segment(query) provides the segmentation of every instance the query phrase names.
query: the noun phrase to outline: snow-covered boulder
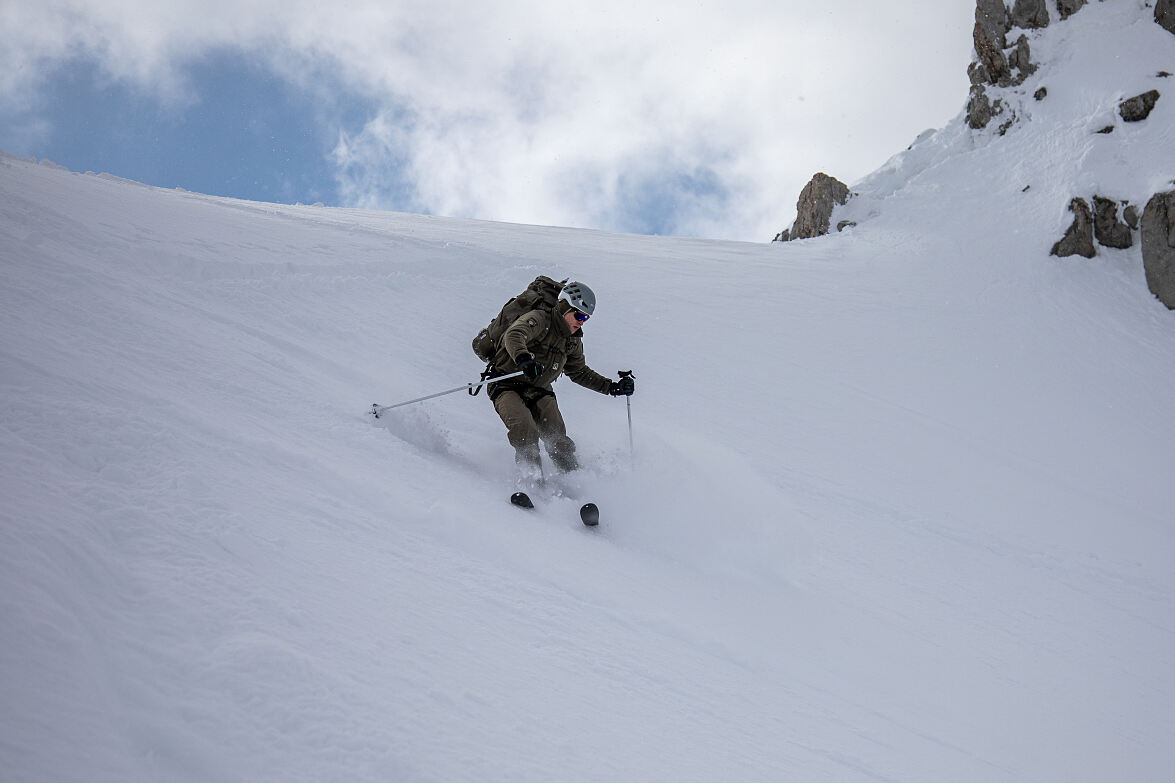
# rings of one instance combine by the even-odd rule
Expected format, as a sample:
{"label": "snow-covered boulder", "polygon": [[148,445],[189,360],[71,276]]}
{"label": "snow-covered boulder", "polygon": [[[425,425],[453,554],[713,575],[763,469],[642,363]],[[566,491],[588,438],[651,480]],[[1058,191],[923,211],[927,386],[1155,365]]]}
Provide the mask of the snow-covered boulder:
{"label": "snow-covered boulder", "polygon": [[1018,72],[1013,80],[1013,85],[1020,85],[1037,70],[1037,66],[1031,60],[1031,51],[1027,36],[1022,34],[1008,55],[1009,66]]}
{"label": "snow-covered boulder", "polygon": [[979,130],[987,126],[993,115],[993,107],[984,85],[972,85],[966,113],[968,124],[972,129]]}
{"label": "snow-covered boulder", "polygon": [[1045,0],[1015,0],[1011,13],[1011,23],[1015,26],[1026,29],[1033,29],[1046,27],[1049,23],[1050,19]]}
{"label": "snow-covered boulder", "polygon": [[1149,290],[1170,309],[1175,309],[1175,190],[1154,195],[1144,209],[1141,224],[1141,243],[1145,274]]}
{"label": "snow-covered boulder", "polygon": [[1062,21],[1075,13],[1086,4],[1087,0],[1057,0],[1057,9]]}
{"label": "snow-covered boulder", "polygon": [[1093,243],[1093,217],[1089,204],[1082,198],[1075,198],[1070,202],[1069,209],[1074,214],[1074,219],[1063,238],[1054,245],[1049,254],[1064,257],[1080,255],[1086,258],[1091,258],[1097,253]]}
{"label": "snow-covered boulder", "polygon": [[1125,222],[1119,219],[1119,203],[1115,200],[1099,196],[1094,196],[1094,233],[1098,243],[1106,247],[1124,249],[1133,246],[1133,234],[1130,226]]}
{"label": "snow-covered boulder", "polygon": [[1151,90],[1123,101],[1119,106],[1119,114],[1125,122],[1139,122],[1147,119],[1161,96],[1157,90]]}
{"label": "snow-covered boulder", "polygon": [[1155,21],[1170,32],[1175,33],[1175,0],[1158,0],[1155,6]]}

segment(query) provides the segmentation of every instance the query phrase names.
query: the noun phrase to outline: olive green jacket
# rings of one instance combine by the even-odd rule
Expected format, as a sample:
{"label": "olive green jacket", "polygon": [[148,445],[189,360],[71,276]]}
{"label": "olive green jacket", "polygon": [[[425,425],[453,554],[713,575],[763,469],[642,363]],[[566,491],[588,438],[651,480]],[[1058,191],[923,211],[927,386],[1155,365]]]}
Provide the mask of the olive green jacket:
{"label": "olive green jacket", "polygon": [[609,393],[612,381],[587,367],[582,346],[582,329],[574,334],[559,312],[533,310],[519,317],[503,334],[500,347],[494,359],[494,366],[500,375],[518,371],[517,357],[528,352],[543,366],[543,373],[535,380],[520,378],[502,382],[505,388],[531,385],[551,392],[551,386],[563,373],[577,384],[604,394]]}

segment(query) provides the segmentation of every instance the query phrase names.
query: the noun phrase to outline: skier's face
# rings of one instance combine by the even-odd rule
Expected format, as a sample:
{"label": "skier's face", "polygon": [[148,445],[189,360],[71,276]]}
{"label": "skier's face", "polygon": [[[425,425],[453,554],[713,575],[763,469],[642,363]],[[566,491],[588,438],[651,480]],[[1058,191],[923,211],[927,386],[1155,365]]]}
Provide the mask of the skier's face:
{"label": "skier's face", "polygon": [[572,334],[576,333],[582,325],[582,322],[578,319],[581,317],[586,321],[587,319],[585,315],[574,309],[570,309],[564,314],[564,318],[570,329]]}

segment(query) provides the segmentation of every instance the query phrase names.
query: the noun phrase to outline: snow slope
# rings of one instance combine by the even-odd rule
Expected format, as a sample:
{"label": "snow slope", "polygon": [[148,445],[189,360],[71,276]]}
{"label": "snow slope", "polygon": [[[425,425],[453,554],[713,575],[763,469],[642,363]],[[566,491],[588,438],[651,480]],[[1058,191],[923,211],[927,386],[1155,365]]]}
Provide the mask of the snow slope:
{"label": "snow slope", "polygon": [[[1048,258],[1074,192],[1113,173],[1124,198],[1146,190],[1175,118],[1162,100],[1151,122],[1110,135],[1117,149],[1074,154],[1071,124],[1034,118],[1000,138],[965,132],[958,122],[927,137],[857,188],[860,225],[832,238],[769,245],[687,240],[222,200],[0,157],[0,717],[0,767],[5,781],[777,781],[1161,781],[1175,768],[1175,544],[1170,499],[1175,316],[1147,293],[1137,247],[1088,260]],[[584,342],[596,370],[636,369],[635,458],[630,460],[625,403],[560,382],[560,403],[589,466],[583,482],[606,519],[596,531],[579,526],[570,501],[553,500],[532,514],[508,506],[512,455],[486,397],[446,396],[374,421],[365,410],[472,381],[480,369],[467,344],[500,303],[540,272],[584,279],[601,297]],[[1151,35],[1119,12],[1132,3],[1094,5],[1042,35],[1062,58],[1094,25]],[[1123,79],[1148,66],[1141,54],[1113,61]],[[1050,96],[1080,91],[1060,70],[1049,79]]]}

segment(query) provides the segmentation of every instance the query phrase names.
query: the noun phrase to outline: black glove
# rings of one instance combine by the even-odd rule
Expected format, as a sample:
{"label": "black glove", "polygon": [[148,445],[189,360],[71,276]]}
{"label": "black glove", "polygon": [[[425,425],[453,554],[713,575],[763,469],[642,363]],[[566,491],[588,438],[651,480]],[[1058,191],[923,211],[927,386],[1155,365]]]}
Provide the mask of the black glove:
{"label": "black glove", "polygon": [[609,391],[609,394],[613,396],[630,396],[634,394],[635,388],[635,382],[633,377],[625,375],[618,381],[612,381]]}
{"label": "black glove", "polygon": [[544,369],[542,365],[534,359],[532,355],[525,353],[518,356],[516,363],[519,369],[523,372],[524,376],[533,380],[537,380],[542,374]]}

